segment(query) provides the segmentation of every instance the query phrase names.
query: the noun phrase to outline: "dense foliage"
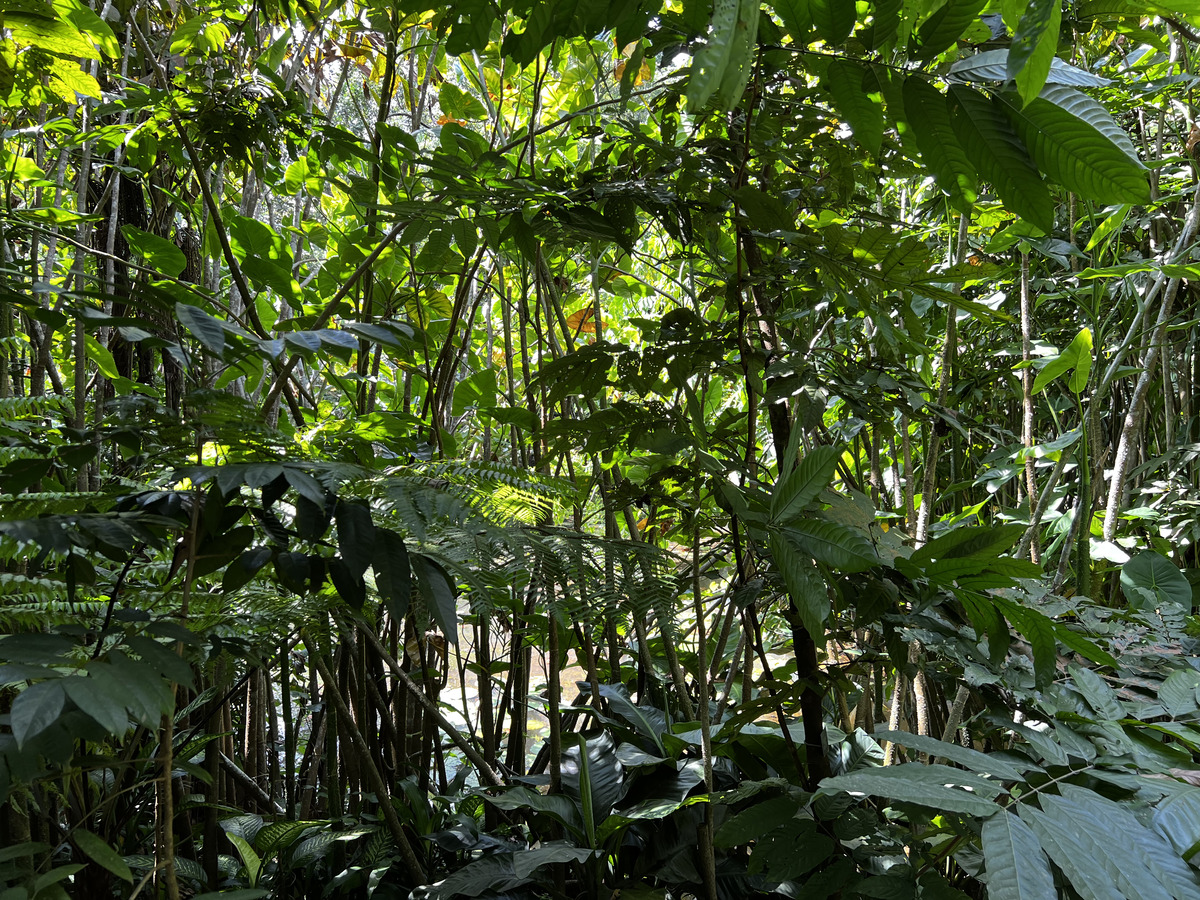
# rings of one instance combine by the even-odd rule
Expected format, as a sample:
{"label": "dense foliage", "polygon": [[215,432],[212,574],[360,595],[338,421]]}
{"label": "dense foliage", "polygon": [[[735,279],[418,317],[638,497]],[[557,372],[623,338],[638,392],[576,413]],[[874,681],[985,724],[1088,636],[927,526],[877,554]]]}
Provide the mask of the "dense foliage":
{"label": "dense foliage", "polygon": [[1192,617],[1199,574],[1200,437],[1195,86],[1200,2],[1107,0],[393,0],[142,3],[137,0],[0,0],[0,900],[133,897],[791,897],[1200,899],[1200,621]]}

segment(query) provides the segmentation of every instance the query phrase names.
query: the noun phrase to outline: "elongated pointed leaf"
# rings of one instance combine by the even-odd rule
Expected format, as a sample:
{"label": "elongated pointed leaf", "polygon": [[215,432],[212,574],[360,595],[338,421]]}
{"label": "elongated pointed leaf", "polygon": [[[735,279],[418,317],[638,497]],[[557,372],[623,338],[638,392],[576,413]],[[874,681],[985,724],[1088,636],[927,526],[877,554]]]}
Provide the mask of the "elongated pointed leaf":
{"label": "elongated pointed leaf", "polygon": [[177,302],[175,312],[180,322],[198,339],[205,349],[218,356],[222,354],[225,344],[225,330],[222,322],[205,311],[197,307]]}
{"label": "elongated pointed leaf", "polygon": [[1076,336],[1068,347],[1038,371],[1032,390],[1033,394],[1038,394],[1058,376],[1068,371],[1074,371],[1070,380],[1071,389],[1077,394],[1081,393],[1085,386],[1091,369],[1093,343],[1090,328],[1084,328]]}
{"label": "elongated pointed leaf", "polygon": [[1006,207],[1047,233],[1053,229],[1054,203],[1049,191],[1024,146],[1001,109],[981,93],[964,85],[952,85],[949,92],[952,124],[959,142],[983,179],[990,182]]}
{"label": "elongated pointed leaf", "polygon": [[1074,804],[1081,814],[1089,819],[1103,822],[1119,832],[1122,847],[1127,848],[1177,900],[1200,900],[1200,882],[1195,871],[1182,859],[1169,842],[1142,824],[1127,807],[1113,802],[1090,790],[1076,785],[1064,784],[1058,789],[1064,798]]}
{"label": "elongated pointed leaf", "polygon": [[19,748],[56,722],[65,704],[65,693],[58,680],[37,683],[18,694],[12,703],[10,723],[14,737]]}
{"label": "elongated pointed leaf", "polygon": [[814,24],[820,37],[829,44],[836,45],[845,40],[853,30],[856,20],[856,12],[855,5],[841,0],[808,0],[809,10]]}
{"label": "elongated pointed leaf", "polygon": [[1022,771],[1010,762],[993,754],[984,753],[958,744],[942,741],[932,737],[896,731],[873,732],[871,737],[878,741],[888,741],[936,757],[942,757],[965,767],[974,772],[1010,781],[1019,781],[1023,779]]}
{"label": "elongated pointed leaf", "polygon": [[769,537],[769,545],[776,564],[783,577],[789,596],[807,631],[816,639],[824,635],[825,631],[824,625],[831,609],[831,604],[824,581],[810,559],[778,531],[772,530]]}
{"label": "elongated pointed leaf", "polygon": [[722,83],[732,52],[740,5],[739,0],[715,0],[713,16],[710,31],[703,46],[694,54],[687,89],[688,109],[694,112],[703,108]]}
{"label": "elongated pointed leaf", "polygon": [[458,642],[458,623],[456,605],[456,586],[447,571],[435,560],[423,555],[413,554],[410,558],[412,566],[434,622],[441,630],[443,635],[454,644]]}
{"label": "elongated pointed leaf", "polygon": [[[1128,821],[1114,816],[1096,816],[1097,807],[1104,810],[1116,804],[1081,804],[1065,796],[1046,795],[1039,799],[1045,814],[1067,829],[1072,829],[1075,840],[1088,851],[1090,857],[1119,888],[1128,900],[1172,900],[1172,896],[1149,869],[1133,837],[1118,823]],[[1086,821],[1087,827],[1078,827]]]}
{"label": "elongated pointed leaf", "polygon": [[866,770],[827,779],[821,782],[820,793],[846,792],[867,794],[898,801],[918,804],[934,809],[985,817],[993,815],[1002,809],[992,799],[1002,791],[1001,786],[971,773],[941,765],[926,765],[919,763],[908,763],[902,765]]}
{"label": "elongated pointed leaf", "polygon": [[812,27],[812,17],[808,0],[772,0],[771,4],[782,21],[785,28],[795,42],[799,43],[808,33]]}
{"label": "elongated pointed leaf", "polygon": [[[1014,95],[1004,95],[999,101],[1017,133],[1040,170],[1053,180],[1081,196],[1098,203],[1147,203],[1151,199],[1146,169],[1093,123],[1078,116],[1071,109],[1078,109],[1096,121],[1102,121],[1096,110],[1100,105],[1072,102],[1074,98],[1083,96],[1069,88],[1052,85],[1039,97],[1022,108]],[[1067,106],[1050,100],[1051,96],[1061,99]],[[1112,118],[1099,107],[1103,119]]]}
{"label": "elongated pointed leaf", "polygon": [[904,81],[903,100],[908,125],[915,138],[923,160],[933,173],[938,185],[960,212],[968,212],[977,198],[977,178],[975,169],[959,141],[951,121],[947,97],[920,76],[911,76]]}
{"label": "elongated pointed leaf", "polygon": [[951,47],[976,20],[980,11],[986,4],[987,0],[949,0],[923,22],[910,46],[910,53],[915,58],[925,60],[930,59]]}
{"label": "elongated pointed leaf", "polygon": [[798,465],[775,486],[771,500],[771,517],[774,522],[785,523],[805,509],[831,481],[841,454],[840,448],[820,445],[805,455]]}
{"label": "elongated pointed leaf", "polygon": [[77,828],[71,833],[71,838],[85,855],[112,874],[123,880],[132,884],[133,876],[129,867],[118,853],[104,840],[92,832]]}
{"label": "elongated pointed leaf", "polygon": [[827,73],[826,82],[835,102],[837,111],[847,120],[857,143],[874,156],[878,156],[882,142],[884,120],[881,95],[876,91],[872,93],[864,83],[868,72],[864,67],[845,59],[835,59],[830,63]]}
{"label": "elongated pointed leaf", "polygon": [[782,531],[787,538],[806,554],[819,562],[845,573],[865,571],[881,562],[872,544],[861,531],[832,522],[815,520],[797,520]]}
{"label": "elongated pointed leaf", "polygon": [[1020,805],[1019,812],[1021,819],[1028,824],[1039,840],[1043,848],[1053,861],[1062,871],[1081,895],[1096,900],[1129,900],[1111,876],[1099,865],[1087,846],[1079,840],[1078,831],[1083,823],[1067,825],[1028,805]]}
{"label": "elongated pointed leaf", "polygon": [[993,601],[999,610],[1017,630],[1026,638],[1032,648],[1035,680],[1039,687],[1045,687],[1053,679],[1057,657],[1057,647],[1054,636],[1053,622],[1041,612],[1000,597],[994,597]]}
{"label": "elongated pointed leaf", "polygon": [[1061,22],[1061,0],[1030,0],[1020,18],[1007,59],[1007,78],[1015,82],[1023,104],[1027,104],[1039,94],[1046,82],[1057,47]]}
{"label": "elongated pointed leaf", "polygon": [[1007,810],[1002,813],[991,817],[984,822],[982,830],[982,846],[988,878],[988,900],[1054,900],[1057,896],[1050,867],[1036,834],[1021,820]]}
{"label": "elongated pointed leaf", "polygon": [[363,502],[338,500],[335,510],[339,549],[342,557],[351,572],[356,576],[361,576],[371,563],[376,537],[375,529],[369,508]]}
{"label": "elongated pointed leaf", "polygon": [[[983,52],[957,61],[949,68],[948,77],[950,81],[985,83],[1004,83],[1008,78],[1007,70],[1008,48]],[[1081,87],[1100,87],[1111,83],[1109,79],[1100,77],[1055,57],[1051,61],[1046,84],[1057,84]]]}

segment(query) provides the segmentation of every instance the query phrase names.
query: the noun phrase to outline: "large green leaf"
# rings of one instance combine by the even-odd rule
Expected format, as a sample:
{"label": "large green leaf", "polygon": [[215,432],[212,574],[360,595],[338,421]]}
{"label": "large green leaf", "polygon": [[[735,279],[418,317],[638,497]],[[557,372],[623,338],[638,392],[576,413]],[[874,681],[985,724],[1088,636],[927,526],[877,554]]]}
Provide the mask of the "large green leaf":
{"label": "large green leaf", "polygon": [[715,0],[710,30],[703,46],[694,54],[687,86],[687,101],[689,110],[696,112],[703,108],[720,86],[730,63],[739,16],[740,0]]}
{"label": "large green leaf", "polygon": [[812,26],[812,17],[808,0],[772,0],[771,4],[782,21],[785,28],[795,42],[799,43],[808,33]]}
{"label": "large green leaf", "polygon": [[132,250],[144,260],[146,264],[171,277],[178,277],[183,271],[187,263],[184,253],[173,242],[130,225],[122,225],[121,231]]}
{"label": "large green leaf", "polygon": [[821,38],[830,45],[837,45],[843,42],[853,30],[856,20],[856,12],[855,5],[841,0],[807,0],[812,20]]}
{"label": "large green leaf", "polygon": [[1007,60],[1007,78],[1015,82],[1022,102],[1026,104],[1039,94],[1046,82],[1058,44],[1062,13],[1060,0],[1031,0],[1027,4],[1023,2],[1024,10],[1019,19]]}
{"label": "large green leaf", "polygon": [[1173,607],[1190,609],[1192,601],[1191,585],[1179,569],[1165,557],[1155,551],[1146,550],[1137,554],[1122,566],[1120,580],[1123,593],[1132,609],[1156,609]]}
{"label": "large green leaf", "polygon": [[1104,869],[1084,841],[1080,840],[1080,833],[1092,823],[1084,822],[1062,822],[1040,810],[1028,805],[1021,805],[1019,811],[1021,819],[1028,824],[1038,838],[1044,850],[1069,879],[1072,885],[1082,896],[1096,900],[1129,900],[1114,880]]}
{"label": "large green leaf", "polygon": [[1003,111],[980,92],[963,85],[953,85],[949,88],[951,119],[955,133],[967,155],[983,179],[990,182],[1004,205],[1048,234],[1053,228],[1054,204],[1050,193],[1024,146]]}
{"label": "large green leaf", "polygon": [[987,0],[949,0],[932,13],[920,26],[910,46],[910,52],[914,58],[924,60],[930,59],[951,47],[964,33],[969,27],[975,24],[980,11],[986,4]]}
{"label": "large green leaf", "polygon": [[1019,524],[996,526],[964,526],[953,529],[928,542],[913,552],[909,559],[914,565],[923,566],[935,560],[977,558],[983,560],[995,559],[1017,543],[1024,531],[1024,526]]}
{"label": "large green leaf", "polygon": [[807,631],[816,638],[823,635],[825,622],[831,609],[831,603],[825,583],[809,557],[801,551],[778,531],[773,529],[769,536],[769,546],[776,564],[783,577],[790,599]]}
{"label": "large green leaf", "polygon": [[941,765],[926,765],[916,762],[862,771],[825,779],[821,782],[819,794],[829,794],[841,791],[871,795],[966,815],[988,817],[1002,810],[992,799],[1002,792],[1002,787],[996,783],[964,771]]}
{"label": "large green leaf", "polygon": [[786,523],[804,510],[831,481],[842,452],[840,448],[823,445],[816,447],[804,456],[800,463],[775,484],[771,499],[771,520],[777,523]]}
{"label": "large green leaf", "polygon": [[1086,386],[1092,362],[1093,344],[1091,330],[1085,327],[1076,336],[1068,347],[1039,370],[1032,388],[1032,394],[1038,394],[1051,382],[1060,375],[1068,371],[1073,371],[1069,382],[1071,389],[1078,396]]}
{"label": "large green leaf", "polygon": [[988,900],[1055,900],[1057,894],[1051,869],[1037,837],[1026,824],[1010,812],[1006,810],[985,820],[982,829],[982,846],[988,879]]}
{"label": "large green leaf", "polygon": [[1073,805],[1073,811],[1086,820],[1099,821],[1119,833],[1119,839],[1116,843],[1123,852],[1129,853],[1159,881],[1176,900],[1200,900],[1200,880],[1195,872],[1163,837],[1142,824],[1127,806],[1112,801],[1091,790],[1072,784],[1062,784],[1059,789],[1063,799]]}
{"label": "large green leaf", "polygon": [[12,704],[10,716],[10,726],[18,748],[38,735],[57,721],[65,704],[66,694],[58,680],[34,684],[17,695]]}
{"label": "large green leaf", "polygon": [[1145,168],[1097,126],[1112,120],[1096,102],[1077,102],[1083,95],[1066,86],[1048,86],[1041,96],[1022,107],[1015,95],[1005,94],[999,100],[1014,128],[1040,170],[1053,180],[1083,197],[1098,203],[1148,203],[1151,197]]}
{"label": "large green leaf", "polygon": [[1021,781],[1023,777],[1022,771],[1011,762],[994,754],[989,754],[954,743],[942,741],[932,737],[897,731],[876,731],[870,736],[877,741],[888,741],[927,754],[932,757],[942,757],[965,767],[974,772],[1010,781]]}
{"label": "large green leaf", "polygon": [[[846,59],[835,59],[829,64],[825,81],[835,101],[837,111],[847,120],[856,141],[874,156],[878,156],[881,148],[884,124],[882,101],[875,78],[865,67]],[[874,84],[867,84],[868,76]]]}
{"label": "large green leaf", "polygon": [[861,572],[881,563],[873,545],[861,531],[828,521],[809,519],[798,519],[782,530],[784,535],[803,552],[817,561],[845,573]]}
{"label": "large green leaf", "polygon": [[904,79],[903,100],[907,123],[915,138],[923,160],[932,171],[938,185],[960,212],[969,212],[977,197],[977,181],[975,169],[959,141],[951,121],[947,98],[922,77],[914,75]]}
{"label": "large green leaf", "polygon": [[[948,78],[953,81],[1003,83],[1008,80],[1008,48],[982,52],[959,60],[949,68]],[[1079,87],[1100,87],[1112,83],[1107,79],[1070,64],[1057,57],[1052,57],[1046,83],[1068,85]]]}

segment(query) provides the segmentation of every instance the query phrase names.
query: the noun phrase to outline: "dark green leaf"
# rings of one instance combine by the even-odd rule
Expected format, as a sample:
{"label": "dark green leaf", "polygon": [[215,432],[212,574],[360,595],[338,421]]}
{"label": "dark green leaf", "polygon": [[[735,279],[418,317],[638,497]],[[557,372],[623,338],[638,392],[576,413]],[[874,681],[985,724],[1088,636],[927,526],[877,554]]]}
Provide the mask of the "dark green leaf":
{"label": "dark green leaf", "polygon": [[880,564],[880,560],[868,538],[859,530],[828,521],[812,519],[797,519],[781,531],[801,551],[819,562],[845,573],[861,572]]}
{"label": "dark green leaf", "polygon": [[994,782],[966,772],[940,765],[926,765],[919,763],[906,764],[856,772],[827,779],[821,782],[820,793],[831,794],[842,791],[867,794],[972,816],[991,816],[1002,809],[991,799],[1002,792],[1002,788]]}
{"label": "dark green leaf", "polygon": [[128,866],[118,853],[105,841],[96,835],[81,828],[76,828],[71,834],[71,838],[76,844],[89,858],[108,871],[119,878],[132,884],[133,876]]}
{"label": "dark green leaf", "polygon": [[127,224],[121,226],[121,231],[132,250],[136,253],[150,266],[171,277],[178,277],[186,267],[187,263],[184,253],[171,241]]}
{"label": "dark green leaf", "polygon": [[855,5],[841,0],[808,0],[810,15],[819,35],[829,45],[839,45],[850,36],[856,22],[857,15]]}
{"label": "dark green leaf", "polygon": [[975,89],[953,84],[950,88],[950,108],[952,125],[960,144],[982,178],[991,183],[1004,205],[1048,234],[1053,228],[1054,206],[1052,198],[1022,143],[1002,110]]}
{"label": "dark green leaf", "polygon": [[951,47],[976,20],[980,11],[986,4],[987,0],[947,0],[947,2],[930,15],[920,26],[910,47],[910,52],[914,58],[924,60],[930,59]]}
{"label": "dark green leaf", "polygon": [[176,303],[175,314],[179,320],[200,342],[202,346],[214,355],[219,356],[223,353],[225,342],[225,330],[222,322],[200,308],[182,303]]}
{"label": "dark green leaf", "polygon": [[982,829],[982,846],[988,879],[988,900],[1055,900],[1057,893],[1054,887],[1053,875],[1038,838],[1026,824],[1010,812],[1006,810],[985,820]]}
{"label": "dark green leaf", "polygon": [[832,606],[824,580],[808,556],[778,531],[773,529],[770,533],[769,544],[773,559],[782,575],[792,604],[798,613],[805,628],[815,639],[821,639],[825,632],[825,622]]}
{"label": "dark green leaf", "polygon": [[1052,86],[1022,108],[1012,95],[1004,95],[1000,100],[1009,119],[1040,170],[1053,180],[1085,198],[1101,204],[1121,203],[1140,204],[1150,202],[1150,189],[1146,169],[1123,148],[1111,140],[1097,125],[1107,127],[1112,120],[1105,110],[1089,98],[1082,102],[1075,99],[1086,97],[1068,87]]}
{"label": "dark green leaf", "polygon": [[364,502],[339,500],[336,506],[334,515],[337,527],[338,545],[342,557],[351,572],[356,576],[361,576],[371,563],[376,537],[376,532],[368,506]]}
{"label": "dark green leaf", "polygon": [[376,540],[372,560],[376,588],[387,607],[390,616],[397,622],[402,620],[408,609],[411,591],[412,570],[407,549],[401,536],[390,530],[381,528],[376,531]]}
{"label": "dark green leaf", "polygon": [[57,721],[65,703],[65,693],[58,679],[34,684],[17,695],[11,706],[10,724],[18,749],[37,736]]}
{"label": "dark green leaf", "polygon": [[456,601],[456,586],[444,568],[436,561],[427,556],[419,554],[411,554],[410,560],[419,585],[427,603],[434,622],[448,640],[457,644],[458,636]]}
{"label": "dark green leaf", "polygon": [[839,448],[828,446],[818,446],[804,456],[796,467],[785,466],[783,475],[774,488],[771,500],[771,519],[777,523],[786,524],[808,506],[829,484],[832,479],[842,452]]}
{"label": "dark green leaf", "polygon": [[914,75],[904,79],[903,99],[907,123],[915,138],[923,160],[932,171],[939,186],[960,212],[968,212],[978,196],[975,168],[960,144],[951,120],[947,98],[922,77]]}
{"label": "dark green leaf", "polygon": [[1057,50],[1061,20],[1061,0],[1031,0],[1020,17],[1008,55],[1006,75],[1008,80],[1015,81],[1022,103],[1027,104],[1041,91],[1049,74],[1051,63]]}

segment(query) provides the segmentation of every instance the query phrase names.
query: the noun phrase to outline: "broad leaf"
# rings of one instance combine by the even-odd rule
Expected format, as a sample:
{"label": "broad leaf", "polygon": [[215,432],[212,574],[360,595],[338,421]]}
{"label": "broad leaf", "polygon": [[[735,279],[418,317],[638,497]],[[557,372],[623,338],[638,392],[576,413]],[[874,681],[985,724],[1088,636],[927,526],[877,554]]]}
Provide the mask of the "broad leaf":
{"label": "broad leaf", "polygon": [[1086,843],[1080,840],[1082,823],[1064,823],[1031,806],[1022,804],[1019,808],[1020,818],[1028,824],[1040,841],[1043,848],[1053,861],[1063,872],[1081,895],[1096,900],[1130,900],[1101,865]]}
{"label": "broad leaf", "polygon": [[688,109],[696,113],[705,106],[720,86],[730,63],[739,16],[740,0],[715,0],[712,21],[704,44],[693,57],[687,88]]}
{"label": "broad leaf", "polygon": [[807,0],[812,20],[820,37],[829,45],[837,45],[843,42],[851,33],[856,22],[856,10],[854,4],[844,2],[844,0]]}
{"label": "broad leaf", "polygon": [[10,724],[18,749],[59,720],[59,716],[65,704],[65,692],[59,680],[36,683],[16,696],[11,706]]}
{"label": "broad leaf", "polygon": [[1178,568],[1165,557],[1153,550],[1146,550],[1137,554],[1122,566],[1120,578],[1121,587],[1131,608],[1136,609],[1190,608],[1192,603],[1192,588],[1187,579]]}
{"label": "broad leaf", "polygon": [[925,765],[918,762],[856,772],[826,779],[821,782],[819,794],[829,794],[841,791],[873,795],[889,799],[967,815],[988,817],[1002,810],[992,799],[1003,791],[1000,785],[964,771],[940,765]]}
{"label": "broad leaf", "polygon": [[1054,205],[1050,193],[1024,146],[1001,109],[977,90],[960,85],[952,85],[949,92],[951,117],[954,131],[967,155],[983,179],[991,183],[1005,206],[1047,233],[1053,229]]}
{"label": "broad leaf", "polygon": [[874,77],[865,67],[845,59],[835,59],[830,63],[826,76],[826,84],[835,101],[837,110],[848,122],[856,141],[874,156],[879,156],[884,125],[882,99],[876,83],[874,91],[869,90],[868,77],[874,82]]}
{"label": "broad leaf", "polygon": [[839,448],[828,446],[818,446],[804,456],[800,463],[776,484],[771,496],[771,519],[777,523],[786,523],[806,508],[831,481],[842,452]]}
{"label": "broad leaf", "polygon": [[154,234],[142,230],[130,225],[122,225],[121,231],[132,250],[144,260],[146,264],[171,277],[178,277],[186,267],[187,261],[183,251],[171,241]]}
{"label": "broad leaf", "polygon": [[1014,95],[1004,95],[999,100],[1014,128],[1040,170],[1053,180],[1083,197],[1102,204],[1119,203],[1143,204],[1150,201],[1150,190],[1145,168],[1094,124],[1112,119],[1097,103],[1078,103],[1075,98],[1084,96],[1066,87],[1052,86],[1022,108]]}
{"label": "broad leaf", "polygon": [[782,530],[783,534],[804,553],[816,560],[844,573],[851,573],[864,571],[881,563],[872,544],[861,531],[828,521],[798,519]]}
{"label": "broad leaf", "polygon": [[940,189],[949,196],[955,208],[964,213],[968,212],[977,198],[977,181],[975,169],[959,141],[952,123],[946,97],[922,77],[914,75],[904,79],[903,100],[907,120],[915,138],[923,160],[932,171]]}
{"label": "broad leaf", "polygon": [[910,46],[910,52],[914,58],[924,60],[931,59],[951,47],[976,20],[980,11],[986,4],[987,0],[949,0],[933,12],[920,26]]}
{"label": "broad leaf", "polygon": [[965,767],[974,772],[1010,781],[1023,781],[1023,773],[1017,766],[994,753],[984,753],[958,744],[941,741],[932,737],[897,731],[876,731],[870,736],[877,741],[888,741],[927,754],[931,757],[942,757]]}
{"label": "broad leaf", "polygon": [[825,631],[824,625],[831,609],[831,603],[824,580],[811,561],[796,545],[777,530],[771,530],[769,537],[769,546],[777,567],[781,573],[793,606],[799,615],[806,630],[816,639],[824,635]]}
{"label": "broad leaf", "polygon": [[1025,822],[1006,810],[985,820],[982,829],[982,846],[985,866],[988,874],[988,900],[1055,900],[1057,894],[1051,869],[1037,837]]}
{"label": "broad leaf", "polygon": [[[987,83],[1002,83],[1008,80],[1008,49],[992,50],[966,57],[951,65],[947,77],[952,81]],[[1101,87],[1109,84],[1111,80],[1095,75],[1053,56],[1051,60],[1047,83],[1085,87]]]}
{"label": "broad leaf", "polygon": [[133,875],[129,867],[118,853],[104,840],[91,832],[78,827],[71,834],[71,838],[85,855],[117,877],[132,884],[133,880]]}
{"label": "broad leaf", "polygon": [[1057,50],[1062,13],[1060,0],[1031,0],[1020,17],[1008,55],[1006,73],[1008,80],[1015,81],[1023,104],[1027,104],[1042,90],[1050,71],[1051,62]]}

